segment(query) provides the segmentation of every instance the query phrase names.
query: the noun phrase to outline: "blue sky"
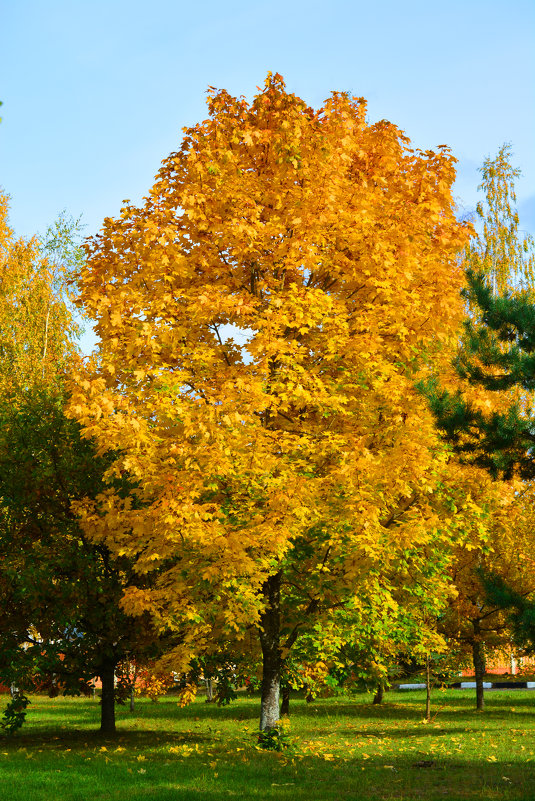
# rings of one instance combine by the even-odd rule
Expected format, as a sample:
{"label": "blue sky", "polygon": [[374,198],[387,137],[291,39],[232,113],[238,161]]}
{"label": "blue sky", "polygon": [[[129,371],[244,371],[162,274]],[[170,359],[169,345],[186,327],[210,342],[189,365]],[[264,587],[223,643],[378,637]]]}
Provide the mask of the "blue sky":
{"label": "blue sky", "polygon": [[521,227],[535,233],[535,4],[527,0],[455,0],[449,2],[376,0],[367,2],[279,0],[269,2],[138,0],[0,0],[1,71],[0,184],[11,196],[11,222],[18,234],[42,233],[63,208],[76,217],[82,213],[87,235],[97,231],[106,215],[116,216],[125,197],[137,203],[150,187],[161,160],[181,142],[182,128],[206,117],[205,98],[208,84],[251,98],[269,70],[283,74],[288,88],[317,108],[333,89],[366,97],[370,121],[387,118],[404,130],[416,146],[427,149],[446,142],[459,160],[456,193],[462,207],[473,210],[477,200],[478,166],[504,142],[512,142],[515,163],[524,173],[517,187]]}

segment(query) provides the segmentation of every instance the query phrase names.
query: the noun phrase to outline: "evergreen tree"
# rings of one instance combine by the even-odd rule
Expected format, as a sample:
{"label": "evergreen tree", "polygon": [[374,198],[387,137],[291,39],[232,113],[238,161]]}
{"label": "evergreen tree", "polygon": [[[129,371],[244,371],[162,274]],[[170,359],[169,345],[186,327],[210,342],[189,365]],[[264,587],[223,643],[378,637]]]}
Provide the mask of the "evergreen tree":
{"label": "evergreen tree", "polygon": [[535,258],[533,237],[520,235],[514,183],[520,172],[510,165],[510,146],[504,145],[494,160],[487,159],[482,169],[483,182],[479,188],[485,191],[486,204],[478,204],[477,212],[482,224],[482,233],[476,235],[464,253],[468,288],[462,291],[471,313],[465,323],[465,333],[454,365],[465,386],[500,394],[498,402],[474,403],[462,389],[452,392],[440,387],[435,379],[430,379],[422,388],[445,436],[462,458],[489,470],[493,476],[509,479],[515,474],[526,480],[535,477],[535,415],[530,405],[535,385],[535,306],[533,296],[533,277]]}
{"label": "evergreen tree", "polygon": [[512,631],[515,644],[529,653],[535,653],[535,598],[532,592],[520,593],[511,588],[498,574],[497,573],[481,574],[481,579],[485,589],[488,601],[497,607],[508,611],[508,621]]}

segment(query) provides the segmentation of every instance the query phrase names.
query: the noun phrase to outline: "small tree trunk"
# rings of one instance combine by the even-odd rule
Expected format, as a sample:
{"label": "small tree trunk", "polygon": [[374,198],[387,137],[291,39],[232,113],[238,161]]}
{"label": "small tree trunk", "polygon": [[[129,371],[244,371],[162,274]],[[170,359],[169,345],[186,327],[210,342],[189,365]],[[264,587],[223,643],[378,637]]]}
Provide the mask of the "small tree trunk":
{"label": "small tree trunk", "polygon": [[205,679],[206,699],[207,703],[209,703],[213,702],[214,698],[213,691],[213,679],[211,678],[207,678],[209,679]]}
{"label": "small tree trunk", "polygon": [[484,645],[480,638],[480,622],[478,620],[473,621],[474,635],[472,646],[473,663],[475,676],[476,688],[476,710],[483,711],[485,706],[483,681],[486,670],[486,665]]}
{"label": "small tree trunk", "polygon": [[286,685],[283,687],[282,692],[281,715],[282,716],[288,716],[290,712],[290,687]]}
{"label": "small tree trunk", "polygon": [[129,709],[130,707],[130,712],[134,712],[135,710],[135,688],[133,685],[130,692],[130,702]]}
{"label": "small tree trunk", "polygon": [[431,698],[431,682],[430,663],[429,654],[426,654],[426,701],[425,718],[428,722],[430,720]]}
{"label": "small tree trunk", "polygon": [[279,702],[281,663],[280,640],[280,592],[282,572],[280,571],[267,579],[263,586],[265,609],[260,618],[260,638],[263,661],[263,669],[261,693],[261,704],[260,731],[276,727],[279,722]]}
{"label": "small tree trunk", "polygon": [[517,674],[517,670],[518,664],[516,659],[513,653],[511,653],[510,660],[510,669],[511,675],[515,675]]}
{"label": "small tree trunk", "polygon": [[116,661],[111,658],[104,658],[100,670],[100,676],[102,684],[101,707],[101,723],[100,732],[107,735],[114,734],[116,730],[115,727],[115,674]]}
{"label": "small tree trunk", "polygon": [[383,682],[380,682],[377,687],[376,692],[373,699],[373,704],[380,704],[383,702],[384,694],[384,686]]}

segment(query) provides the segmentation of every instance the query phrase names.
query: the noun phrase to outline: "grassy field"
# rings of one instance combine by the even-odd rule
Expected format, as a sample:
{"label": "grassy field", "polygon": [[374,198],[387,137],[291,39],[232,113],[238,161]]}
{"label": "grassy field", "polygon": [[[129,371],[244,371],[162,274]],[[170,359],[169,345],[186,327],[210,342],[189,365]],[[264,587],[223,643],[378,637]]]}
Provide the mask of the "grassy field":
{"label": "grassy field", "polygon": [[99,717],[98,700],[33,697],[25,728],[12,738],[0,737],[0,801],[216,801],[230,798],[293,801],[419,801],[481,799],[485,801],[535,801],[535,691],[491,691],[486,694],[487,710],[483,714],[473,711],[473,691],[452,690],[434,693],[434,718],[428,725],[423,722],[424,693],[389,693],[385,705],[372,707],[369,695],[319,700],[311,704],[292,699],[291,731],[294,753],[258,751],[255,743],[259,699],[240,699],[225,709],[205,704],[202,699],[182,710],[171,696],[156,703],[140,700],[134,713],[118,708],[118,733],[112,741],[95,734]]}

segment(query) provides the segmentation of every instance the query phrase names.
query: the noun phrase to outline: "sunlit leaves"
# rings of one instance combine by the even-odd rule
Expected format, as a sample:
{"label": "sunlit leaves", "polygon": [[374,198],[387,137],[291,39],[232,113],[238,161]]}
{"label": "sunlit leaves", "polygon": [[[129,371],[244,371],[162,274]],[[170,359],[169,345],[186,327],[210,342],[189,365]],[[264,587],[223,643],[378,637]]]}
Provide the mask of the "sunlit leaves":
{"label": "sunlit leaves", "polygon": [[[8,223],[8,197],[0,191],[0,394],[14,402],[21,393],[51,384],[56,386],[60,375],[74,355],[73,338],[77,332],[69,307],[62,278],[64,266],[60,257],[61,243],[54,240],[42,242],[36,237],[30,239],[16,238]],[[68,223],[63,221],[63,239],[68,238]]]}
{"label": "sunlit leaves", "polygon": [[[109,489],[94,503],[77,507],[87,531],[122,553],[135,556],[139,573],[160,569],[157,586],[142,597],[132,589],[124,601],[134,612],[147,607],[163,624],[184,625],[204,642],[207,630],[239,631],[259,619],[262,581],[284,563],[297,587],[307,588],[294,605],[328,608],[342,588],[351,593],[378,560],[389,561],[409,543],[425,543],[438,526],[428,499],[448,458],[437,442],[431,418],[412,386],[422,366],[443,362],[463,311],[458,296],[463,277],[455,257],[469,230],[454,218],[451,193],[455,161],[446,149],[421,153],[392,123],[367,124],[365,100],[334,93],[317,112],[286,90],[280,75],[268,75],[264,89],[249,104],[222,91],[209,93],[209,118],[186,131],[180,149],[165,160],[143,207],[126,206],[87,246],[88,264],[77,276],[81,307],[94,319],[101,342],[98,359],[79,374],[74,385],[71,412],[98,443],[99,452],[112,451],[117,455],[109,474]],[[112,481],[123,473],[137,482],[128,498],[116,491]],[[248,332],[242,345],[236,331]]]}

